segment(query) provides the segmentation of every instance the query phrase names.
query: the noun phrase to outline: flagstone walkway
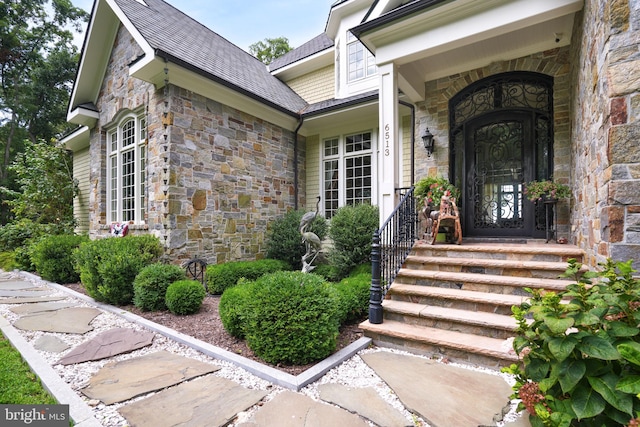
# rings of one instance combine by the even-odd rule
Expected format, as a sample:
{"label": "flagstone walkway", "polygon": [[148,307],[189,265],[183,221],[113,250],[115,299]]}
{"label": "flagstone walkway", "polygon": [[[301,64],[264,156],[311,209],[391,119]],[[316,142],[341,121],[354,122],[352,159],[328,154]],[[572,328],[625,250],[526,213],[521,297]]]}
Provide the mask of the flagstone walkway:
{"label": "flagstone walkway", "polygon": [[[451,427],[504,425],[509,427],[530,426],[522,416],[504,424],[503,416],[509,409],[510,386],[500,375],[437,362],[423,357],[373,348],[362,351],[299,392],[259,380],[255,386],[241,379],[252,375],[230,364],[191,351],[179,354],[166,338],[134,323],[120,320],[118,325],[106,326],[115,315],[61,292],[61,286],[3,272],[0,276],[0,328],[60,402],[70,404],[71,414],[78,426],[128,425],[133,426],[280,426],[389,426],[393,427],[418,426]],[[69,382],[66,372],[73,369],[88,371],[81,387]],[[115,417],[101,417],[106,412],[117,412]],[[55,377],[55,372],[62,373],[67,382]],[[242,371],[238,377],[229,371]]]}

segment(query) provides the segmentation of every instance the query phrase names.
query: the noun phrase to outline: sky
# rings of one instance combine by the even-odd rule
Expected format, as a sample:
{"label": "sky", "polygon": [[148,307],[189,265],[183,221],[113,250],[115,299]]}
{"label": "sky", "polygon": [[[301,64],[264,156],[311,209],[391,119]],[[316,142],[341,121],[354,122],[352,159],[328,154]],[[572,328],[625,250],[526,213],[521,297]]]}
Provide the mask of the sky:
{"label": "sky", "polygon": [[[293,48],[297,47],[316,36],[324,31],[331,4],[336,0],[164,0],[241,48],[248,51],[249,45],[267,38],[286,37]],[[91,13],[93,0],[72,0],[73,5]],[[85,33],[77,36],[76,41],[80,47]]]}

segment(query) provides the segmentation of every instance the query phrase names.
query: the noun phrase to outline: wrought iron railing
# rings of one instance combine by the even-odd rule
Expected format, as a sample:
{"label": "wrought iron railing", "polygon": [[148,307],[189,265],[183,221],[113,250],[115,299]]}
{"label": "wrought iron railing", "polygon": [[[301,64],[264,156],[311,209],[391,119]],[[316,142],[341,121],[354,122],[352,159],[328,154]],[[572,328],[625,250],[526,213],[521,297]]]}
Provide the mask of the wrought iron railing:
{"label": "wrought iron railing", "polygon": [[414,187],[399,189],[401,200],[393,212],[381,227],[374,233],[372,247],[372,281],[370,292],[369,321],[374,324],[382,323],[382,301],[401,267],[409,254],[418,236],[418,227],[419,221],[414,194]]}

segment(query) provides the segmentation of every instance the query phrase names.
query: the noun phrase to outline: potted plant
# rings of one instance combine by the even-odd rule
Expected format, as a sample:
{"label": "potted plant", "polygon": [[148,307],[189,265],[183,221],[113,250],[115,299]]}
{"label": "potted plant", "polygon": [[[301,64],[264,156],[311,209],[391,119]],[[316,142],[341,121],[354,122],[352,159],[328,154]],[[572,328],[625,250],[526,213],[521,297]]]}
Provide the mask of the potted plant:
{"label": "potted plant", "polygon": [[414,194],[420,205],[430,206],[434,209],[438,209],[442,196],[446,194],[456,201],[460,196],[460,191],[444,177],[426,177],[417,182],[414,190]]}
{"label": "potted plant", "polygon": [[555,200],[563,198],[567,198],[571,196],[570,188],[566,185],[550,180],[544,180],[542,181],[532,181],[524,185],[524,193],[529,200],[535,203],[535,202],[549,200]]}

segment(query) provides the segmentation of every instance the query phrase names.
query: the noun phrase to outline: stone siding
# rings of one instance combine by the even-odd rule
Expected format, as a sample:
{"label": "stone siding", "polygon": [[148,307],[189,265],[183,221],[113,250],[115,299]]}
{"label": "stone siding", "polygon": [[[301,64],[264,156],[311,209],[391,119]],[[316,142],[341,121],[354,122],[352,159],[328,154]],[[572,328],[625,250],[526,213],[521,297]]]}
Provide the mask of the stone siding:
{"label": "stone siding", "polygon": [[640,150],[637,143],[640,138],[640,49],[640,2],[625,0],[587,0],[582,12],[577,15],[573,39],[575,43],[572,59],[574,79],[572,98],[572,152],[574,159],[573,175],[575,203],[572,219],[575,242],[587,252],[587,262],[593,266],[610,258],[616,261],[634,260],[634,268],[640,269]]}

